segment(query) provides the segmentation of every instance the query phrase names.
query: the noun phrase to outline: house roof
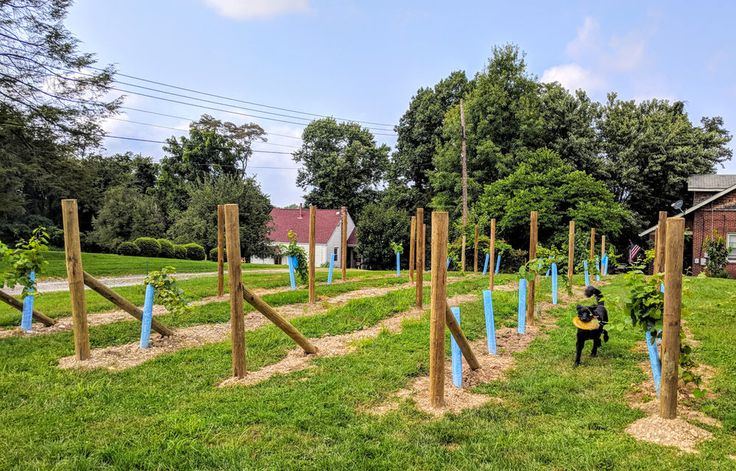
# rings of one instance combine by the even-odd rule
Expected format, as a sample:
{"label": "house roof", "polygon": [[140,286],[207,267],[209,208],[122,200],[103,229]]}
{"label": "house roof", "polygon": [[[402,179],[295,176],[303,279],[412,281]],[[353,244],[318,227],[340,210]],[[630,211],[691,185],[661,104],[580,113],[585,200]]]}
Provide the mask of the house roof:
{"label": "house roof", "polygon": [[357,244],[357,230],[355,227],[347,239],[347,245],[350,246],[356,246]]}
{"label": "house roof", "polygon": [[[272,241],[282,243],[288,243],[288,232],[291,230],[297,234],[297,243],[309,243],[309,208],[302,209],[298,208],[294,209],[273,208],[271,212],[271,230],[268,237]],[[315,237],[315,243],[320,244],[326,244],[331,236],[339,225],[340,221],[340,209],[317,209],[316,214]]]}
{"label": "house roof", "polygon": [[699,175],[691,175],[688,179],[688,191],[711,192],[718,192],[736,185],[736,175],[701,174]]}
{"label": "house roof", "polygon": [[[692,213],[718,199],[736,190],[736,180],[733,185],[717,193],[696,205],[695,205],[684,212],[680,215],[681,217]],[[642,237],[654,231],[658,227],[655,225],[646,230],[639,234],[639,237]]]}

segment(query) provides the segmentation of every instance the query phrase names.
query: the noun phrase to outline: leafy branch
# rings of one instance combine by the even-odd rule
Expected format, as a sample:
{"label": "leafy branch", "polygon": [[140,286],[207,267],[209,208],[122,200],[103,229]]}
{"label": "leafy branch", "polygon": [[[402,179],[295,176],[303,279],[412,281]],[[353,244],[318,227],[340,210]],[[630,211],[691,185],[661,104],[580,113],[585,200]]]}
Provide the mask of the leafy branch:
{"label": "leafy branch", "polygon": [[145,283],[153,285],[155,292],[155,300],[158,304],[162,304],[172,315],[176,316],[188,313],[191,307],[184,295],[184,291],[178,287],[176,280],[169,275],[176,273],[175,268],[168,266],[159,271],[152,271],[145,277]]}
{"label": "leafy branch", "polygon": [[48,251],[49,234],[43,226],[34,229],[28,241],[22,240],[17,243],[15,249],[10,249],[0,241],[0,258],[8,268],[0,276],[0,287],[7,287],[12,288],[19,284],[23,286],[22,296],[26,296],[35,290],[35,281],[31,281],[30,274],[34,271],[37,275],[43,272],[48,263],[44,257],[44,253]]}

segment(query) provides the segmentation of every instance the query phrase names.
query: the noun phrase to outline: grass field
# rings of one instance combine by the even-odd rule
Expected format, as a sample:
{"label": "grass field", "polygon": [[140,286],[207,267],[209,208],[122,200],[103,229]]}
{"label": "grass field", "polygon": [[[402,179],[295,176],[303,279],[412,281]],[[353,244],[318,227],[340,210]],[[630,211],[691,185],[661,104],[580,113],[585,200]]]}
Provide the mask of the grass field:
{"label": "grass field", "polygon": [[[559,307],[548,311],[559,327],[533,341],[527,350],[515,355],[516,364],[505,377],[474,389],[502,400],[478,408],[436,419],[419,412],[410,402],[380,417],[364,411],[381,402],[428,370],[428,312],[417,321],[405,321],[403,331],[361,341],[353,354],[315,360],[316,368],[273,378],[256,386],[215,387],[230,374],[230,351],[228,341],[182,350],[120,372],[60,370],[56,365],[59,358],[73,354],[71,333],[0,340],[0,469],[43,469],[583,469],[735,469],[736,442],[736,314],[733,308],[736,283],[728,280],[688,279],[684,296],[687,324],[699,344],[695,359],[716,369],[708,388],[711,396],[690,405],[722,421],[722,428],[709,427],[715,438],[701,445],[697,454],[684,454],[676,450],[635,441],[623,430],[644,413],[628,406],[624,396],[646,378],[639,366],[647,355],[635,348],[642,335],[634,331],[615,332],[596,360],[585,356],[583,366],[573,369],[575,330],[571,323],[572,308]],[[414,291],[408,287],[382,296],[354,300],[321,314],[295,319],[294,324],[311,338],[362,330],[413,305]],[[278,362],[294,344],[272,325],[246,333],[248,370]],[[136,341],[140,330],[136,322],[121,322],[91,329],[92,348]],[[229,314],[227,302],[196,307],[187,318],[159,317],[163,323],[179,326],[227,321]],[[497,326],[515,326],[517,293],[497,291],[494,295]],[[462,304],[463,329],[474,340],[484,336],[481,300]],[[619,277],[605,287],[612,323],[624,322],[621,306],[626,291]],[[471,292],[480,294],[487,280],[468,276],[449,286],[449,295]],[[305,301],[305,291],[268,294],[268,301],[276,305]],[[381,287],[393,280],[385,278],[360,282]],[[319,287],[327,296],[330,289],[346,289],[349,284]],[[545,279],[542,298],[548,300],[549,286]]]}
{"label": "grass field", "polygon": [[[113,254],[83,253],[82,258],[85,271],[96,276],[136,275],[145,274],[151,271],[160,269],[166,266],[172,266],[180,273],[217,272],[217,261],[199,261],[152,257],[124,256]],[[66,278],[67,274],[64,255],[64,251],[49,251],[44,256],[49,262],[45,273],[38,279],[49,278]],[[242,264],[243,270],[258,269],[286,268],[286,265],[251,264]],[[4,269],[0,265],[0,270]]]}

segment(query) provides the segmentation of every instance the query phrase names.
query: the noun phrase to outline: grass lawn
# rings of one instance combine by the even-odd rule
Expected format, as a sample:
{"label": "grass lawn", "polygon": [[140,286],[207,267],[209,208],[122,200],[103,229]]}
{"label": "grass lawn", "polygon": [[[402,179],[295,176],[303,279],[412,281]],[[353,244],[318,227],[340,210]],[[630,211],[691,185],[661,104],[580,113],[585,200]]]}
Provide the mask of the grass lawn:
{"label": "grass lawn", "polygon": [[[140,275],[169,266],[176,268],[177,272],[184,273],[217,272],[217,261],[199,261],[152,257],[128,256],[113,254],[83,253],[82,258],[85,271],[95,276]],[[66,269],[64,251],[50,251],[44,255],[49,262],[45,273],[38,279],[47,278],[66,278],[67,274]],[[256,269],[288,268],[285,265],[252,264],[242,264],[243,270]],[[0,271],[4,267],[0,265]]]}
{"label": "grass lawn", "polygon": [[[708,388],[713,397],[690,405],[722,421],[723,428],[709,428],[715,438],[701,445],[697,454],[684,454],[675,450],[635,441],[623,430],[644,413],[628,406],[624,395],[645,379],[639,365],[647,355],[634,348],[642,335],[635,331],[616,332],[595,360],[585,356],[582,367],[573,368],[575,329],[571,324],[572,308],[556,307],[547,314],[556,317],[559,327],[533,341],[528,350],[517,354],[515,367],[503,378],[475,388],[475,392],[496,396],[502,401],[438,419],[424,415],[409,402],[382,416],[367,414],[365,408],[378,404],[428,371],[428,312],[418,321],[405,321],[403,331],[361,341],[353,354],[315,360],[315,368],[271,379],[257,386],[217,388],[217,384],[231,374],[229,341],[183,350],[121,372],[60,370],[56,366],[58,358],[73,354],[71,333],[0,340],[0,469],[474,469],[736,469],[736,434],[736,281],[688,278],[685,296],[687,325],[701,344],[696,350],[697,361],[713,366],[717,373]],[[293,320],[308,337],[342,334],[370,326],[413,305],[414,291],[410,287],[381,296],[353,300],[328,312]],[[247,366],[250,371],[281,360],[294,344],[271,325],[246,333]],[[127,322],[95,327],[90,333],[93,348],[137,341],[139,330],[137,323]],[[187,318],[160,317],[165,324],[176,325],[225,321],[229,316],[227,303],[216,303],[198,307]],[[484,336],[482,301],[461,304],[464,331],[471,340]],[[517,293],[497,291],[494,295],[497,326],[515,326]],[[615,277],[605,289],[612,322],[622,322],[623,280]],[[487,280],[470,276],[451,284],[449,295],[483,290]],[[274,305],[302,301],[306,293],[302,290],[268,295]],[[549,300],[549,281],[543,279],[542,300]],[[429,306],[429,288],[424,295]],[[325,289],[342,289],[338,284]]]}

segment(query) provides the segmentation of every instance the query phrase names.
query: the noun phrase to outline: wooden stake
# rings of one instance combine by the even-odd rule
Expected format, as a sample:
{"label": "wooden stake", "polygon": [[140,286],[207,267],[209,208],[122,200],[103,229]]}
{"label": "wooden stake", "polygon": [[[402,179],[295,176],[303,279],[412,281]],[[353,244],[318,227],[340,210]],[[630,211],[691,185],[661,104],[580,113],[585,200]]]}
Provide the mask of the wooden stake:
{"label": "wooden stake", "polygon": [[489,259],[489,290],[493,291],[494,287],[495,265],[495,248],[496,226],[496,218],[491,219],[490,232]]}
{"label": "wooden stake", "polygon": [[594,261],[595,255],[595,248],[596,230],[595,228],[591,228],[590,239],[589,259]]}
{"label": "wooden stake", "polygon": [[460,325],[455,318],[448,303],[446,301],[446,308],[445,321],[447,326],[471,369],[476,370],[481,367],[479,362],[473,351],[470,344],[465,335]]}
{"label": "wooden stake", "polygon": [[237,204],[225,204],[224,208],[226,239],[226,247],[228,267],[230,303],[230,316],[232,347],[232,371],[234,377],[242,378],[246,375],[244,321],[244,301],[243,286],[241,280],[242,275],[239,227],[239,213]]}
{"label": "wooden stake", "polygon": [[444,374],[445,352],[445,327],[447,307],[446,286],[446,265],[449,221],[447,212],[434,211],[432,215],[431,282],[431,304],[430,347],[430,369],[429,373],[430,383],[429,389],[430,401],[432,407],[438,408],[444,406]]}
{"label": "wooden stake", "polygon": [[291,338],[308,354],[313,354],[317,352],[317,348],[297,329],[261,298],[243,285],[243,291],[244,299],[252,306],[283,331]]}
{"label": "wooden stake", "polygon": [[[536,259],[538,230],[538,211],[531,211],[530,216],[530,234],[529,257],[529,261]],[[534,318],[535,300],[535,294],[537,281],[536,278],[529,284],[527,292],[526,319],[527,323],[531,324]]]}
{"label": "wooden stake", "polygon": [[664,311],[662,345],[662,369],[660,395],[660,416],[665,419],[674,419],[677,415],[678,369],[680,349],[680,330],[684,241],[685,220],[680,217],[668,218],[666,225],[666,248],[664,252],[665,264],[665,276]]}
{"label": "wooden stake", "polygon": [[65,254],[72,313],[72,324],[75,347],[75,355],[77,360],[86,360],[90,358],[90,349],[83,272],[79,231],[77,201],[76,199],[63,199],[61,203],[64,234]]}
{"label": "wooden stake", "polygon": [[217,292],[220,297],[224,295],[224,243],[225,235],[224,212],[224,205],[217,205],[217,244],[218,280],[218,285]]}
{"label": "wooden stake", "polygon": [[425,226],[423,222],[424,220],[424,208],[417,208],[416,221],[416,228],[417,230],[415,256],[416,254],[415,274],[416,284],[415,297],[416,307],[421,309],[423,306],[423,274],[425,261],[424,260],[424,242]]}
{"label": "wooden stake", "polygon": [[348,237],[347,230],[347,209],[344,205],[341,209],[341,215],[342,219],[341,226],[341,262],[342,280],[345,281],[347,280],[347,276],[346,272],[347,268],[347,241]]}
{"label": "wooden stake", "polygon": [[[22,312],[23,310],[23,302],[8,294],[0,290],[0,301],[2,301],[14,308]],[[46,326],[52,326],[56,324],[56,321],[43,314],[35,309],[33,309],[32,313],[32,317]]]}
{"label": "wooden stake", "polygon": [[569,290],[571,291],[573,285],[574,263],[575,241],[575,221],[571,220],[569,223],[568,248],[568,267],[567,271],[568,283]]}
{"label": "wooden stake", "polygon": [[657,229],[657,232],[654,267],[654,274],[664,272],[665,268],[665,264],[667,237],[667,211],[660,211]]}
{"label": "wooden stake", "polygon": [[607,236],[603,235],[601,237],[601,253],[600,257],[601,263],[606,252],[606,237]]}
{"label": "wooden stake", "polygon": [[408,262],[409,266],[409,273],[410,281],[414,283],[414,273],[415,253],[415,249],[416,241],[415,243],[416,229],[416,216],[412,216],[410,226],[410,235],[409,258]]}
{"label": "wooden stake", "polygon": [[[139,321],[143,320],[143,311],[128,300],[102,283],[87,272],[83,272],[84,284],[111,302],[124,311],[128,313]],[[154,318],[151,321],[151,328],[163,336],[172,336],[175,332],[163,325]]]}
{"label": "wooden stake", "polygon": [[478,273],[478,255],[479,235],[479,228],[477,224],[476,223],[474,230],[474,273]]}
{"label": "wooden stake", "polygon": [[309,282],[308,286],[309,292],[309,303],[312,304],[316,303],[315,272],[315,266],[316,256],[315,252],[316,248],[315,234],[316,228],[316,206],[310,206],[309,221]]}

